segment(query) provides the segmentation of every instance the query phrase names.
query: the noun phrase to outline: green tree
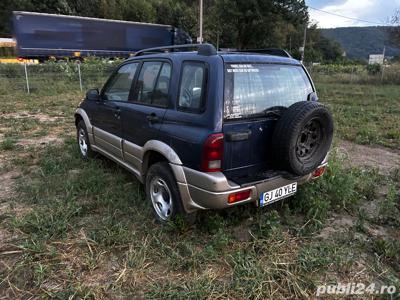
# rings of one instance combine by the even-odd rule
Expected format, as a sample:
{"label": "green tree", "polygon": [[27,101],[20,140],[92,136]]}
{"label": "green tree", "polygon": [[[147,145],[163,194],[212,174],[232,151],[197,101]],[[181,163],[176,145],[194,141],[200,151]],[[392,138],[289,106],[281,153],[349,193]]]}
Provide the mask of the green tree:
{"label": "green tree", "polygon": [[86,1],[78,0],[67,0],[68,5],[71,13],[72,15],[76,15],[90,17],[97,17],[101,16],[100,10],[101,4],[101,0],[84,0]]}
{"label": "green tree", "polygon": [[321,33],[320,28],[319,30],[315,24],[310,26],[307,30],[307,36],[305,56],[305,61],[312,62],[333,61],[337,61],[342,57],[343,51],[339,43],[331,39],[324,37]]}
{"label": "green tree", "polygon": [[156,21],[156,13],[155,6],[152,1],[144,0],[120,0],[120,6],[122,10],[121,13],[123,20],[128,20],[153,23]]}
{"label": "green tree", "polygon": [[24,11],[41,12],[63,14],[72,14],[69,4],[67,0],[8,0],[2,0],[0,11],[0,36],[12,36],[12,11],[22,10]]}
{"label": "green tree", "polygon": [[196,11],[195,1],[187,1],[165,0],[157,0],[153,2],[156,13],[156,17],[155,21],[156,23],[172,25],[185,31],[189,33],[193,37],[195,37],[197,33],[197,16]]}
{"label": "green tree", "polygon": [[266,0],[214,0],[208,17],[212,19],[206,20],[206,35],[217,31],[220,35],[220,43],[222,47],[228,47],[241,49],[252,48],[259,48],[275,46],[287,48],[288,39],[289,35],[294,33],[295,29],[306,23],[308,19],[307,9],[303,0],[284,0],[280,1]]}

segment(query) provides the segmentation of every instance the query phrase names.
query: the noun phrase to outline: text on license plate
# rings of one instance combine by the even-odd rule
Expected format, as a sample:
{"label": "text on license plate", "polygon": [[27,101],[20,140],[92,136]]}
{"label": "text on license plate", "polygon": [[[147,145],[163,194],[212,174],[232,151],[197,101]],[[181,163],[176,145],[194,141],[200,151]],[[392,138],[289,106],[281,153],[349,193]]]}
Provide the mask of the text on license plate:
{"label": "text on license plate", "polygon": [[260,197],[260,206],[263,206],[267,204],[271,203],[289,196],[295,194],[297,190],[297,182],[296,182],[289,184],[261,194]]}

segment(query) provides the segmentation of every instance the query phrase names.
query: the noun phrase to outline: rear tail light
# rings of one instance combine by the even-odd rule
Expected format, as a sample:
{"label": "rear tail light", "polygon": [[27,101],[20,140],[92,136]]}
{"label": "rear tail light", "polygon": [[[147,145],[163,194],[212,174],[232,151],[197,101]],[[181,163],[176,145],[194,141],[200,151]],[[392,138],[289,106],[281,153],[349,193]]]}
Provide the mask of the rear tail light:
{"label": "rear tail light", "polygon": [[206,172],[217,172],[221,171],[222,167],[223,149],[223,133],[218,133],[216,134],[212,134],[208,136],[204,143],[203,148],[201,167],[202,170]]}
{"label": "rear tail light", "polygon": [[327,166],[324,166],[320,167],[313,171],[312,176],[313,178],[317,178],[321,176],[325,173],[326,167]]}
{"label": "rear tail light", "polygon": [[228,199],[228,203],[230,204],[245,200],[249,198],[251,194],[251,190],[245,190],[243,191],[238,192],[230,194],[229,193]]}

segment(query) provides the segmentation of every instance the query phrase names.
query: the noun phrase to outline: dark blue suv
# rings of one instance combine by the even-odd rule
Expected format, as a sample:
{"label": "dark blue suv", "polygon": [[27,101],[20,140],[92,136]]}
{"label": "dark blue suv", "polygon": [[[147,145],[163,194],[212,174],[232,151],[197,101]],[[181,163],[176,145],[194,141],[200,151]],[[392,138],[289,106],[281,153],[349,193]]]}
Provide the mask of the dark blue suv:
{"label": "dark blue suv", "polygon": [[311,79],[303,65],[282,50],[265,50],[263,54],[251,52],[218,52],[211,44],[202,44],[146,49],[122,63],[109,78],[101,90],[89,90],[74,114],[80,153],[85,159],[98,152],[113,160],[133,173],[145,186],[147,198],[152,204],[156,217],[163,222],[181,215],[188,218],[196,211],[206,209],[221,209],[240,204],[249,203],[264,206],[296,193],[297,186],[323,174],[327,161],[327,155],[332,141],[333,123],[329,110],[317,102],[317,95]]}

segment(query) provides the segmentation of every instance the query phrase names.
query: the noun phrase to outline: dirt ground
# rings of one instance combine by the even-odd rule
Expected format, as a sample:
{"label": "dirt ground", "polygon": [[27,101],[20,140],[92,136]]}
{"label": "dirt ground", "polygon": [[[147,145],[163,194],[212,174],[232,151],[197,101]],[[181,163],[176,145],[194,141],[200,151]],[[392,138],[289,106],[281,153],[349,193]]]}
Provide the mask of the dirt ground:
{"label": "dirt ground", "polygon": [[387,148],[380,146],[373,146],[361,145],[348,141],[341,140],[338,144],[337,151],[345,158],[345,162],[350,166],[357,167],[369,167],[378,169],[382,175],[388,175],[396,169],[400,167],[400,150],[393,149]]}

